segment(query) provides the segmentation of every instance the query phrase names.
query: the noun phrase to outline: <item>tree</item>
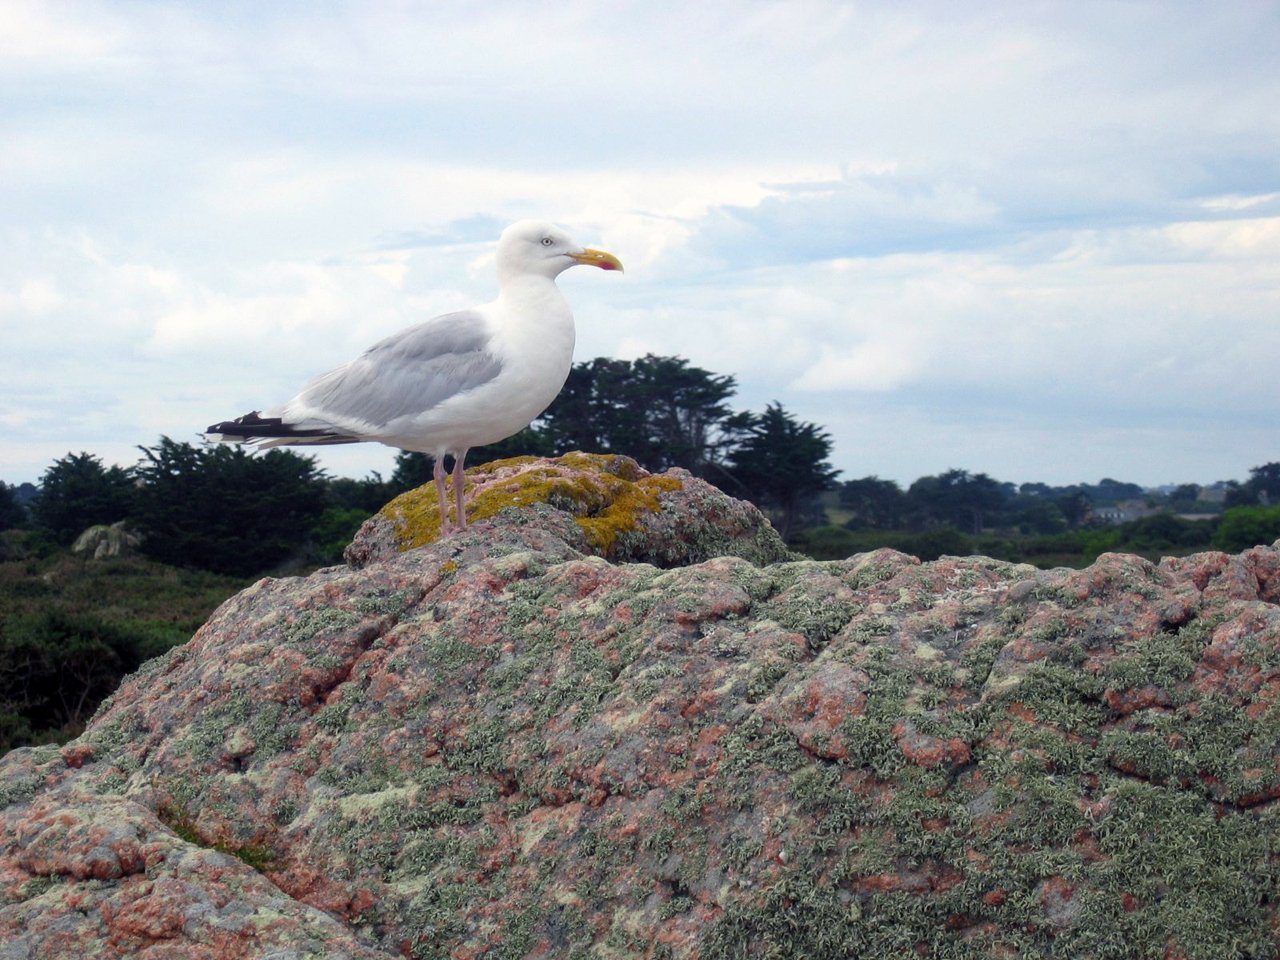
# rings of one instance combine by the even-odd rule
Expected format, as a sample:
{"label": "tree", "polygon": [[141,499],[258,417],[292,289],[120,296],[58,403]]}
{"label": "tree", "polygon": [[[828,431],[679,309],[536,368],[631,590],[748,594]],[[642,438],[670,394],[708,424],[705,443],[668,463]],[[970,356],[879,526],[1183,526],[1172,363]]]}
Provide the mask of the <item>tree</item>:
{"label": "tree", "polygon": [[1095,485],[1082,485],[1081,490],[1096,504],[1110,504],[1128,500],[1141,499],[1145,494],[1144,489],[1139,485],[1131,483],[1118,481],[1110,478],[1104,478]]}
{"label": "tree", "polygon": [[0,480],[0,531],[24,526],[27,521],[27,511],[18,498],[16,488]]}
{"label": "tree", "polygon": [[950,524],[977,534],[983,531],[987,516],[1004,506],[1007,496],[1005,487],[984,473],[971,474],[964,470],[952,469],[940,475],[923,477],[914,482],[907,492],[908,500],[934,523]]}
{"label": "tree", "polygon": [[735,378],[693,367],[683,358],[648,355],[634,361],[601,358],[575,365],[562,392],[538,423],[555,454],[576,450],[622,454],[634,458],[649,470],[660,471],[677,465],[708,479],[723,478],[725,457],[749,429],[751,415],[733,412],[726,403],[736,390]]}
{"label": "tree", "polygon": [[128,518],[134,510],[136,490],[131,472],[116,466],[105,468],[100,459],[85,451],[56,460],[43,474],[39,499],[35,501],[33,511],[36,524],[47,531],[57,543],[68,545],[88,527],[99,524],[109,524]]}
{"label": "tree", "polygon": [[400,491],[393,491],[389,482],[383,480],[379,472],[373,471],[370,476],[359,480],[343,477],[329,479],[325,485],[328,505],[332,509],[361,511],[367,516],[376,512]]}
{"label": "tree", "polygon": [[1019,509],[1014,519],[1022,533],[1046,535],[1060,532],[1068,528],[1068,522],[1058,503],[1051,498],[1037,497]]}
{"label": "tree", "polygon": [[1074,528],[1079,527],[1089,515],[1090,507],[1090,502],[1083,492],[1077,490],[1056,498],[1055,502],[1067,522],[1069,527]]}
{"label": "tree", "polygon": [[875,475],[848,481],[839,486],[839,505],[855,514],[846,525],[851,528],[897,529],[902,526],[907,508],[907,499],[896,481],[882,480]]}
{"label": "tree", "polygon": [[[410,451],[402,451],[396,455],[395,464],[388,486],[394,496],[433,481],[433,462],[431,457],[426,454]],[[452,458],[446,458],[447,469],[451,469]]]}
{"label": "tree", "polygon": [[796,528],[796,522],[805,501],[830,488],[839,472],[826,461],[832,448],[829,435],[812,423],[796,421],[779,403],[770,403],[763,414],[753,418],[749,432],[730,454],[728,472],[754,503],[775,513],[781,536],[788,538]]}
{"label": "tree", "polygon": [[1201,487],[1195,483],[1179,484],[1169,492],[1166,499],[1166,505],[1168,509],[1176,513],[1189,513],[1195,511],[1201,494]]}
{"label": "tree", "polygon": [[217,446],[198,448],[163,437],[155,448],[140,447],[146,460],[136,469],[142,482],[137,517],[144,536],[143,552],[163,562],[240,576],[261,573],[290,556],[309,540],[311,529],[325,507],[324,477],[311,458],[275,448],[261,455],[250,455],[241,447]]}
{"label": "tree", "polygon": [[1224,504],[1228,508],[1249,505],[1280,505],[1280,462],[1272,462],[1250,469],[1250,479],[1243,484],[1234,484],[1228,488]]}
{"label": "tree", "polygon": [[1280,505],[1280,462],[1271,462],[1251,469],[1248,485],[1256,491],[1259,502],[1268,505]]}

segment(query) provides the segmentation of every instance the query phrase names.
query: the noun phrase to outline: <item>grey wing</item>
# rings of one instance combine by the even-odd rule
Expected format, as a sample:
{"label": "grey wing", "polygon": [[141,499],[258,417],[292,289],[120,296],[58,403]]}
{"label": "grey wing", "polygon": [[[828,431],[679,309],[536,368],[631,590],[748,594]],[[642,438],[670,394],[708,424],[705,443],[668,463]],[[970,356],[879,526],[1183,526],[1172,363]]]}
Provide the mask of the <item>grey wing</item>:
{"label": "grey wing", "polygon": [[483,316],[475,311],[461,311],[440,316],[408,328],[377,343],[354,360],[311,381],[288,407],[307,409],[312,416],[341,424],[356,421],[382,427],[401,417],[419,414],[458,394],[471,390],[495,378],[501,369],[501,363],[488,349],[491,339]]}

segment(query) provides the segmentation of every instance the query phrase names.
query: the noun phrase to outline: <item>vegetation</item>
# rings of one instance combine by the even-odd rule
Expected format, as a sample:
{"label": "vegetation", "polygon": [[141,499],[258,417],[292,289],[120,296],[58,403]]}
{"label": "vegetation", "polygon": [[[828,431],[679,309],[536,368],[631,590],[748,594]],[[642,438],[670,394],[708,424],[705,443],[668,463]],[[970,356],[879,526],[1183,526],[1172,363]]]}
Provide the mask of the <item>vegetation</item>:
{"label": "vegetation", "polygon": [[827,461],[831,447],[830,437],[814,424],[795,421],[779,404],[770,404],[763,415],[750,418],[748,433],[733,450],[727,471],[751,501],[774,514],[780,534],[786,539],[799,528],[804,506],[832,486],[837,473]]}
{"label": "vegetation", "polygon": [[20,500],[18,494],[18,488],[0,481],[0,531],[18,528],[26,526],[28,521],[28,512]]}
{"label": "vegetation", "polygon": [[1242,484],[1231,483],[1227,492],[1226,507],[1260,505],[1280,505],[1280,462],[1273,462],[1251,469],[1249,480]]}
{"label": "vegetation", "polygon": [[929,561],[943,555],[960,556],[981,555],[1014,562],[1025,562],[1044,568],[1062,566],[1083,567],[1105,552],[1125,552],[1156,559],[1210,549],[1216,520],[1188,520],[1164,514],[1110,526],[1089,527],[1046,534],[1027,534],[1016,530],[990,531],[978,536],[949,526],[940,526],[921,531],[903,530],[852,529],[829,525],[802,530],[795,547],[816,559],[836,559],[886,546]]}
{"label": "vegetation", "polygon": [[603,358],[575,365],[561,394],[540,421],[534,433],[544,438],[548,452],[561,453],[573,450],[596,453],[620,453],[631,457],[657,473],[672,467],[683,467],[696,475],[714,480],[726,476],[726,462],[752,432],[758,419],[747,413],[735,412],[727,405],[736,388],[735,378],[692,367],[683,358],[648,355],[633,362]]}
{"label": "vegetation", "polygon": [[113,691],[121,679],[143,662],[188,639],[226,597],[248,584],[243,580],[169,567],[137,556],[93,561],[54,547],[36,533],[9,531],[2,536],[7,559],[0,562],[0,752],[25,743],[60,742],[77,735],[104,697]]}
{"label": "vegetation", "polygon": [[1213,536],[1213,547],[1230,552],[1239,551],[1257,544],[1271,543],[1280,538],[1280,505],[1272,506],[1238,506],[1226,511]]}
{"label": "vegetation", "polygon": [[1280,463],[1252,469],[1250,482],[1220,484],[1220,501],[1205,500],[1206,490],[1188,483],[1160,493],[1111,479],[1056,488],[1042,483],[1011,484],[958,469],[916,480],[905,492],[894,482],[870,476],[840,484],[828,508],[828,523],[805,528],[795,537],[794,547],[819,559],[833,559],[880,547],[891,547],[927,560],[943,555],[978,554],[1045,567],[1086,565],[1105,551],[1131,552],[1152,559],[1210,549],[1237,551],[1280,539],[1280,522],[1270,506],[1222,506],[1239,500],[1270,502],[1270,478],[1280,478]]}

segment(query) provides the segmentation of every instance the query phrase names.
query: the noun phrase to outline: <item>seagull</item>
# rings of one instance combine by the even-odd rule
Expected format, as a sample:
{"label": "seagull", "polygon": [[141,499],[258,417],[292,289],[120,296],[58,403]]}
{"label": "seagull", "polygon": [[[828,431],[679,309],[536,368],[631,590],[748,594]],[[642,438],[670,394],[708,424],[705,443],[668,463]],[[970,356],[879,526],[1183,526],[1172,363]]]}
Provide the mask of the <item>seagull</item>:
{"label": "seagull", "polygon": [[[504,229],[496,250],[498,297],[476,308],[443,314],[407,328],[371,346],[358,357],[311,380],[296,396],[281,405],[208,426],[205,441],[256,445],[261,448],[289,445],[324,445],[372,441],[432,456],[443,534],[466,529],[464,461],[469,448],[494,443],[519,432],[546,409],[562,389],[572,364],[576,327],[568,304],[554,281],[560,273],[578,264],[619,271],[624,267],[614,255],[576,244],[564,231],[544,221],[522,220]],[[444,456],[454,455],[452,478],[457,523],[450,525]]]}

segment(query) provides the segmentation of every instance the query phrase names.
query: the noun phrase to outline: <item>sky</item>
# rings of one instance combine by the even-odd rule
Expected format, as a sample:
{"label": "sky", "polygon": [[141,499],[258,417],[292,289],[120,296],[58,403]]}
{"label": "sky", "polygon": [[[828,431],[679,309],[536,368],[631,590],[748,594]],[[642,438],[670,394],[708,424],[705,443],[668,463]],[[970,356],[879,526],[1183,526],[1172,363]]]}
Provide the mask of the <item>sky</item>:
{"label": "sky", "polygon": [[[1247,479],[1249,468],[1280,458],[1280,2],[1092,2],[608,2],[113,2],[0,0],[0,481],[36,481],[54,459],[84,450],[126,467],[163,435],[196,443],[205,425],[284,401],[308,380],[405,325],[494,297],[493,241],[508,221],[547,218],[624,261],[626,274],[573,269],[559,279],[578,322],[577,359],[673,355],[737,380],[736,408],[760,411],[771,401],[828,431],[842,480],[874,475],[902,483],[957,467],[1008,481],[1165,483]],[[335,476],[390,475],[396,451],[364,443],[319,451],[319,465]]]}

